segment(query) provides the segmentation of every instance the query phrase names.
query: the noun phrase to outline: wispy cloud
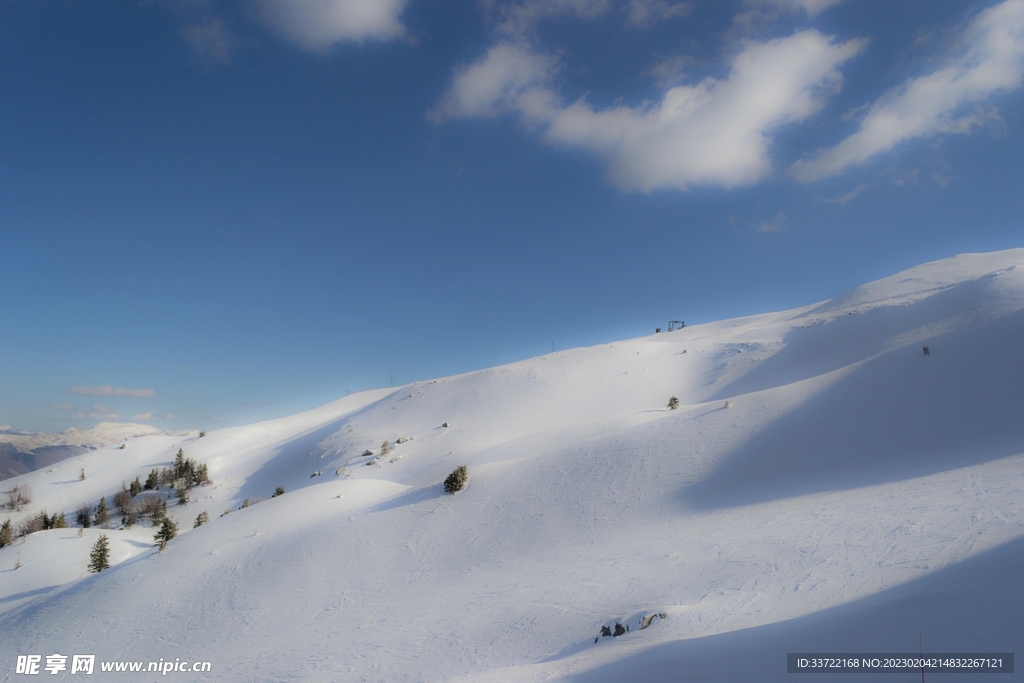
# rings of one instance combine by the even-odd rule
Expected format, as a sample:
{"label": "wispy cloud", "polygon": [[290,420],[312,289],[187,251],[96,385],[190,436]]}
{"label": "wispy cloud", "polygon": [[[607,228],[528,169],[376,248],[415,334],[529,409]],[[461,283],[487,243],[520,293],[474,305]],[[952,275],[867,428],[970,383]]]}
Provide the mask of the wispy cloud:
{"label": "wispy cloud", "polygon": [[645,28],[662,21],[685,16],[691,12],[694,7],[688,2],[670,2],[666,0],[631,0],[628,7],[626,25],[632,27]]}
{"label": "wispy cloud", "polygon": [[232,33],[227,29],[223,20],[218,18],[214,18],[187,25],[182,30],[185,39],[195,55],[207,62],[225,64],[229,63],[235,39]]}
{"label": "wispy cloud", "polygon": [[66,393],[77,395],[111,397],[128,397],[151,398],[156,396],[156,392],[152,389],[135,389],[124,387],[115,387],[108,385],[94,387],[78,386],[68,388]]}
{"label": "wispy cloud", "polygon": [[827,8],[840,4],[844,0],[747,0],[746,5],[758,8],[779,11],[802,11],[812,18],[815,17]]}
{"label": "wispy cloud", "polygon": [[913,78],[886,93],[867,109],[859,130],[835,146],[821,151],[792,165],[791,172],[797,179],[808,182],[834,175],[892,149],[904,141],[941,134],[968,133],[996,115],[982,105],[995,95],[1020,88],[1024,75],[1024,0],[1006,0],[1000,4],[985,10],[969,23],[953,51],[948,55],[940,68],[928,74]]}
{"label": "wispy cloud", "polygon": [[767,233],[780,231],[784,227],[785,223],[785,212],[779,211],[773,219],[763,222],[756,227],[757,232]]}
{"label": "wispy cloud", "polygon": [[831,197],[818,200],[824,203],[835,203],[844,206],[858,196],[869,187],[867,184],[860,184],[850,191]]}
{"label": "wispy cloud", "polygon": [[144,422],[156,419],[172,419],[175,417],[174,413],[166,412],[168,413],[160,413],[146,412],[134,415],[129,419],[133,422]]}
{"label": "wispy cloud", "polygon": [[491,8],[499,17],[497,25],[499,32],[510,34],[523,34],[531,30],[542,20],[564,15],[569,15],[584,19],[592,19],[603,15],[612,10],[613,6],[610,0],[519,0],[518,2],[490,3]]}
{"label": "wispy cloud", "polygon": [[596,110],[582,100],[564,107],[550,85],[555,60],[515,45],[496,45],[482,60],[457,72],[445,97],[433,111],[434,120],[491,116],[500,111],[517,110],[530,124],[544,128],[544,138],[550,145],[586,148],[608,160],[610,181],[624,190],[651,191],[662,188],[686,189],[697,183],[731,187],[756,183],[773,169],[768,155],[774,132],[785,125],[805,120],[821,108],[825,99],[840,89],[842,79],[837,67],[860,51],[866,42],[858,39],[841,42],[810,29],[785,38],[743,44],[725,79],[707,78],[695,85],[680,85],[667,90],[660,102],[634,107],[622,105]]}
{"label": "wispy cloud", "polygon": [[54,410],[69,411],[76,409],[72,404],[64,403],[52,403],[48,406]]}
{"label": "wispy cloud", "polygon": [[406,32],[399,18],[406,5],[406,0],[250,0],[255,3],[259,17],[268,27],[298,47],[320,53],[340,41],[388,40],[400,37]]}
{"label": "wispy cloud", "polygon": [[121,416],[115,412],[110,407],[98,404],[94,404],[89,408],[80,408],[77,412],[72,415],[70,419],[76,420],[87,419],[97,419],[112,420],[119,419]]}

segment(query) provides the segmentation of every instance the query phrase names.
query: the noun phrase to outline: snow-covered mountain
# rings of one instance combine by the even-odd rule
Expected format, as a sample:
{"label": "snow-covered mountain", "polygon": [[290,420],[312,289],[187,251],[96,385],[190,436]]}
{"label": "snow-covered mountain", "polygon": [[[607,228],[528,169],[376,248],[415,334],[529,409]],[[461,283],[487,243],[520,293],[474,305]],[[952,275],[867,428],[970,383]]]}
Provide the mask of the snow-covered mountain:
{"label": "snow-covered mountain", "polygon": [[[98,680],[125,676],[99,671],[101,661],[209,661],[211,673],[174,673],[176,680],[261,681],[607,681],[640,680],[787,681],[786,652],[914,652],[921,636],[929,652],[1013,652],[1024,634],[1024,355],[1024,248],[932,262],[805,308],[700,325],[628,341],[560,352],[478,372],[352,395],[306,413],[198,436],[155,435],[92,451],[5,483],[32,489],[33,502],[21,511],[0,513],[17,526],[42,509],[70,513],[171,462],[178,450],[208,467],[213,484],[194,488],[186,506],[162,489],[181,532],[160,554],[152,548],[153,529],[56,529],[34,533],[0,552],[0,681],[16,680],[17,655],[96,654]],[[113,568],[88,575],[89,552],[100,532],[111,538]],[[440,482],[462,463],[468,466],[469,486],[455,495],[445,495]],[[629,626],[620,637],[600,637],[602,626]],[[863,675],[830,674],[829,682],[861,680]],[[194,530],[192,521],[205,510],[212,521]]]}
{"label": "snow-covered mountain", "polygon": [[84,451],[119,443],[125,439],[153,435],[168,435],[166,431],[145,424],[101,422],[87,431],[72,427],[60,433],[34,433],[15,431],[8,425],[0,426],[0,480],[46,467]]}

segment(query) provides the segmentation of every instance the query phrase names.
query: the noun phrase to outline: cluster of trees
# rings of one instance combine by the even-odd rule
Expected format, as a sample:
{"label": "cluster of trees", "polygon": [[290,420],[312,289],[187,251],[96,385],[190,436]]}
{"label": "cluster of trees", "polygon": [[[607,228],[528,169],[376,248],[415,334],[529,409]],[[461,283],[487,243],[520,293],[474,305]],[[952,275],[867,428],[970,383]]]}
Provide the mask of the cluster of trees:
{"label": "cluster of trees", "polygon": [[179,449],[171,468],[153,469],[149,474],[145,483],[142,487],[143,490],[157,490],[162,486],[172,487],[178,495],[178,502],[183,505],[188,502],[188,491],[197,486],[212,483],[206,463],[198,464],[193,458],[185,458],[183,450]]}

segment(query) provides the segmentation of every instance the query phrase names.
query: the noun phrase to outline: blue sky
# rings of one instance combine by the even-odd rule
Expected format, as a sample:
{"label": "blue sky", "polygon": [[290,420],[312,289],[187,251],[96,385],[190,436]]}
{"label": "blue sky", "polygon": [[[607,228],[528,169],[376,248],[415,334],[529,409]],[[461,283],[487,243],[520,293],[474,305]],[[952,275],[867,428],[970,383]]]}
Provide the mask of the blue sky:
{"label": "blue sky", "polygon": [[0,0],[0,424],[40,432],[134,419],[167,429],[210,428],[292,413],[355,391],[473,370],[561,349],[647,334],[674,318],[693,323],[808,304],[912,265],[965,252],[1024,246],[1024,107],[1024,1],[904,3],[864,0],[160,0],[96,3],[68,0]]}

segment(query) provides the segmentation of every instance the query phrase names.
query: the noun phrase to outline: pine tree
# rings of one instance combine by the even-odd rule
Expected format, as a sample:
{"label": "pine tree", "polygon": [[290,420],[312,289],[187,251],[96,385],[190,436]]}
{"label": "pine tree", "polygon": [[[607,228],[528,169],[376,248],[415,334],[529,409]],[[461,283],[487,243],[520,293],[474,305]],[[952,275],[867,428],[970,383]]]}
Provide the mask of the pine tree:
{"label": "pine tree", "polygon": [[176,493],[178,497],[178,505],[184,505],[188,504],[189,500],[188,493],[188,488],[184,482],[185,481],[180,481],[176,489]]}
{"label": "pine tree", "polygon": [[187,465],[184,456],[183,449],[179,449],[176,455],[173,466],[173,479],[179,479],[185,477],[187,470]]}
{"label": "pine tree", "polygon": [[156,490],[159,485],[159,474],[158,470],[154,468],[148,476],[144,486],[144,490]]}
{"label": "pine tree", "polygon": [[109,538],[104,534],[99,536],[91,551],[88,568],[91,573],[98,573],[109,568]]}
{"label": "pine tree", "polygon": [[137,476],[131,484],[129,488],[129,493],[133,498],[141,493],[142,489],[142,485],[138,476]]}
{"label": "pine tree", "polygon": [[56,529],[62,529],[67,527],[66,519],[63,511],[59,516],[55,513],[51,518],[51,528]]}
{"label": "pine tree", "polygon": [[197,528],[209,522],[210,518],[207,512],[203,510],[197,517],[194,524],[193,528]]}
{"label": "pine tree", "polygon": [[680,406],[678,397],[672,396],[669,400],[667,407],[671,410],[675,410]]}
{"label": "pine tree", "polygon": [[108,509],[105,497],[102,496],[96,508],[94,522],[95,526],[100,526],[104,524],[108,521]]}
{"label": "pine tree", "polygon": [[271,497],[277,497],[285,494],[285,488],[282,486],[278,486],[275,490]]}
{"label": "pine tree", "polygon": [[84,481],[86,478],[85,472],[84,468],[80,469],[79,478],[80,481]]}
{"label": "pine tree", "polygon": [[14,537],[12,524],[9,518],[0,526],[0,548],[13,544]]}
{"label": "pine tree", "polygon": [[208,466],[204,463],[199,465],[196,471],[196,483],[200,485],[204,484],[208,484],[212,483],[209,476],[208,471]]}
{"label": "pine tree", "polygon": [[177,533],[177,526],[170,518],[165,516],[162,521],[160,529],[155,535],[154,539],[159,547],[161,552],[165,549],[169,541],[176,537]]}
{"label": "pine tree", "polygon": [[166,517],[166,503],[163,499],[159,499],[156,503],[155,509],[151,512],[150,516],[153,526],[160,526]]}

